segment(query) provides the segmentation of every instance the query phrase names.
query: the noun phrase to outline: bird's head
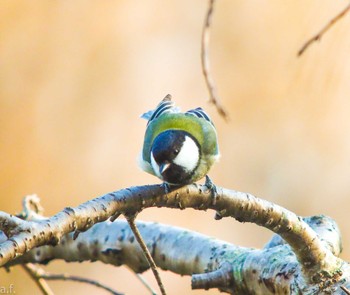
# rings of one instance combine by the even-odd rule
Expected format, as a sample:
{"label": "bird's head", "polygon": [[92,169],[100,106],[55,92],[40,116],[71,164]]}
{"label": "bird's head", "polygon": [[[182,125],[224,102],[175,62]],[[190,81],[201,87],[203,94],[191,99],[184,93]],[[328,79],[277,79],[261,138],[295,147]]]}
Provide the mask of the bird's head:
{"label": "bird's head", "polygon": [[162,131],[154,140],[151,149],[151,156],[150,154],[152,168],[157,176],[164,181],[170,184],[181,185],[192,183],[191,178],[193,174],[198,166],[200,158],[200,147],[196,139],[187,132],[182,130],[171,130]]}

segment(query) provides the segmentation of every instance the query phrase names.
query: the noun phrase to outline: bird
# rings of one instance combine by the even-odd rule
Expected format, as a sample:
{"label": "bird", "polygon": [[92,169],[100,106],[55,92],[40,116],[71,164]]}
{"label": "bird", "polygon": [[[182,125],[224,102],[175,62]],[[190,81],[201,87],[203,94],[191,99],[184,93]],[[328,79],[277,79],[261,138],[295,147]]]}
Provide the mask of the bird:
{"label": "bird", "polygon": [[167,185],[180,186],[194,183],[206,176],[213,164],[218,161],[220,155],[216,129],[212,121],[206,112],[200,107],[182,113],[172,100],[172,96],[168,94],[158,105],[154,110],[144,113],[141,117],[148,120],[142,150],[139,159],[139,165],[141,169],[157,177]]}

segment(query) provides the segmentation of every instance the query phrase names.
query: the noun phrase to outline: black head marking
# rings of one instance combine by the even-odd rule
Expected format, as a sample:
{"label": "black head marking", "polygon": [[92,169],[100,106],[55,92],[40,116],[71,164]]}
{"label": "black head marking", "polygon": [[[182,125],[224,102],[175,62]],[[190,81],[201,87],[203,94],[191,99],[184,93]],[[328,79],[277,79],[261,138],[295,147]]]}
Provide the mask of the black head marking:
{"label": "black head marking", "polygon": [[175,158],[179,152],[185,140],[185,136],[187,133],[183,131],[173,130],[168,130],[159,134],[155,139],[152,146],[152,152],[155,159],[157,163],[167,162],[171,162]]}
{"label": "black head marking", "polygon": [[[183,167],[173,162],[180,152],[183,145],[186,139],[186,137],[190,137],[195,143],[198,149],[199,153],[200,149],[199,145],[196,139],[192,137],[189,133],[182,130],[166,130],[158,135],[154,140],[151,150],[153,157],[156,162],[160,167],[165,164],[169,164],[169,168],[165,169],[162,175],[163,180],[169,183],[174,184],[185,184],[189,183],[192,175],[194,171],[188,171]],[[194,157],[198,157],[195,154]]]}

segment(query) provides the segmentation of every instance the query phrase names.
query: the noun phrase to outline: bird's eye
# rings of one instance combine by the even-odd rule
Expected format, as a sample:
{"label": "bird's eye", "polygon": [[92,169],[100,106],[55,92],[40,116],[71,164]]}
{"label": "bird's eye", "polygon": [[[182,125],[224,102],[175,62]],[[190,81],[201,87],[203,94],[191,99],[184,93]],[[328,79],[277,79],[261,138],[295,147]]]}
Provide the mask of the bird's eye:
{"label": "bird's eye", "polygon": [[178,151],[180,150],[176,149],[174,150],[173,151],[174,155],[176,155],[180,152]]}

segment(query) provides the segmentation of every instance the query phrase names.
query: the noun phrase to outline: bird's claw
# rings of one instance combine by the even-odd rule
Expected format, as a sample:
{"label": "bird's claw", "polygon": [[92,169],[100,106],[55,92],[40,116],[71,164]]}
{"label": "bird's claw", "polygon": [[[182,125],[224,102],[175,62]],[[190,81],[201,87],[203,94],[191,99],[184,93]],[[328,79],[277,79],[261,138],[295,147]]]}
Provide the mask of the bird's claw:
{"label": "bird's claw", "polygon": [[[216,186],[208,175],[206,175],[205,186],[211,191],[212,197],[212,205],[215,206],[218,198],[218,194]],[[222,217],[219,212],[216,212],[214,219],[218,220],[222,219]]]}
{"label": "bird's claw", "polygon": [[168,194],[170,190],[170,185],[166,182],[164,182],[160,185],[163,189],[164,187],[165,194]]}
{"label": "bird's claw", "polygon": [[208,175],[206,175],[205,186],[211,191],[213,198],[213,205],[217,204],[216,203],[217,197],[217,190],[216,186]]}

